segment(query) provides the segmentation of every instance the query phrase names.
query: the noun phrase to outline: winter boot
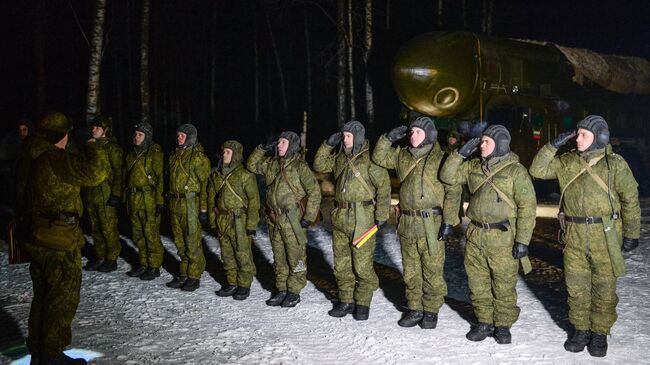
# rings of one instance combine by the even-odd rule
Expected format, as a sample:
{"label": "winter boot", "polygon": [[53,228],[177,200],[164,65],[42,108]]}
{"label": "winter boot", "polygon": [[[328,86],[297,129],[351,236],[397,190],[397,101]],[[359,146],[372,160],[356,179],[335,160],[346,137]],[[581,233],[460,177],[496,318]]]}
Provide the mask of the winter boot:
{"label": "winter boot", "polygon": [[117,270],[117,264],[116,260],[105,260],[97,269],[97,271],[105,273],[111,272]]}
{"label": "winter boot", "polygon": [[279,291],[279,292],[275,294],[269,299],[265,302],[268,306],[280,306],[283,302],[285,299],[287,295],[287,291]]}
{"label": "winter boot", "polygon": [[329,315],[333,317],[340,318],[352,313],[355,311],[355,304],[353,303],[348,303],[338,302],[334,307],[334,308],[329,311],[328,312]]}
{"label": "winter boot", "polygon": [[398,325],[402,327],[412,327],[416,325],[422,320],[423,316],[424,316],[422,311],[409,310],[406,315],[405,315],[398,321]]}
{"label": "winter boot", "polygon": [[53,357],[40,357],[38,364],[41,365],[86,365],[87,361],[83,358],[77,359],[72,358],[66,355],[63,352]]}
{"label": "winter boot", "polygon": [[149,281],[154,279],[155,278],[160,276],[160,269],[158,268],[147,268],[145,272],[140,276],[140,279],[144,281]]}
{"label": "winter boot", "polygon": [[133,267],[130,271],[126,272],[126,276],[127,275],[130,277],[139,277],[144,274],[147,269],[147,267],[141,266],[139,267]]}
{"label": "winter boot", "polygon": [[229,285],[227,286],[222,286],[221,290],[216,291],[216,295],[220,297],[227,297],[231,296],[237,292],[238,288],[236,285]]}
{"label": "winter boot", "polygon": [[576,330],[572,337],[565,341],[564,346],[565,350],[571,352],[579,352],[583,351],[585,347],[590,343],[591,337],[591,333],[588,329],[587,331]]}
{"label": "winter boot", "polygon": [[198,279],[188,278],[185,282],[181,288],[181,290],[186,291],[194,291],[200,287],[200,280]]}
{"label": "winter boot", "polygon": [[233,296],[233,299],[238,300],[244,300],[249,297],[250,292],[250,288],[238,287],[237,291],[236,292]]}
{"label": "winter boot", "polygon": [[424,311],[422,320],[420,322],[420,327],[423,329],[435,329],[437,325],[438,318],[438,314],[433,312]]}
{"label": "winter boot", "polygon": [[588,346],[588,351],[591,356],[598,357],[602,357],[606,356],[608,346],[606,334],[596,333],[592,333],[591,340]]}
{"label": "winter boot", "polygon": [[281,306],[286,308],[291,307],[295,307],[299,302],[300,304],[300,295],[288,291],[284,300],[281,305]]}
{"label": "winter boot", "polygon": [[358,321],[368,320],[369,316],[369,307],[361,305],[357,305],[355,311],[353,315],[353,318]]}
{"label": "winter boot", "polygon": [[473,327],[466,335],[466,338],[471,341],[482,341],[489,336],[493,335],[494,331],[494,324],[479,323],[478,325]]}
{"label": "winter boot", "polygon": [[84,265],[84,270],[89,271],[97,271],[99,267],[103,265],[104,261],[103,259],[95,259],[97,260],[90,261],[89,260],[85,266]]}
{"label": "winter boot", "polygon": [[494,337],[495,339],[498,344],[510,344],[511,342],[511,335],[510,331],[508,327],[503,327],[499,326],[495,328]]}
{"label": "winter boot", "polygon": [[185,283],[188,277],[182,276],[179,277],[174,277],[174,279],[166,284],[167,287],[174,288],[181,288]]}

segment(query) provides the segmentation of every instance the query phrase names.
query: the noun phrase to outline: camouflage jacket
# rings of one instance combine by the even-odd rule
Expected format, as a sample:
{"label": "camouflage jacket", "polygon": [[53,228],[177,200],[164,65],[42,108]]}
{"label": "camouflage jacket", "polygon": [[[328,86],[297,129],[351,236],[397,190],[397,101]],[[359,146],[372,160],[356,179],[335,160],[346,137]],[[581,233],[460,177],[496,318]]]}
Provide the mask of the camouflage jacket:
{"label": "camouflage jacket", "polygon": [[242,208],[246,209],[246,230],[255,230],[259,221],[260,199],[255,175],[248,171],[240,164],[226,175],[217,169],[212,174],[208,183],[208,209],[210,216],[210,223],[214,224],[216,217],[215,207],[221,214],[225,214],[234,210]]}
{"label": "camouflage jacket", "polygon": [[164,154],[160,145],[156,144],[151,144],[147,149],[139,152],[135,149],[130,152],[126,157],[124,167],[124,187],[126,191],[135,188],[151,188],[155,195],[155,203],[162,206],[164,202],[163,192],[164,186],[163,168]]}
{"label": "camouflage jacket", "polygon": [[118,198],[122,196],[122,176],[123,154],[123,150],[117,143],[115,139],[111,138],[101,147],[106,151],[109,161],[109,165],[107,168],[107,176],[105,180],[97,186],[86,188],[84,190],[84,197],[86,202],[96,204],[105,204],[108,199],[111,195],[118,197]]}
{"label": "camouflage jacket", "polygon": [[42,153],[51,149],[52,145],[40,137],[36,137],[29,142],[23,152],[18,169],[16,183],[16,212],[18,215],[22,215],[28,212],[31,208],[31,192],[28,188],[31,180],[31,168],[34,162]]}
{"label": "camouflage jacket", "polygon": [[203,147],[198,143],[190,147],[184,148],[177,148],[170,157],[169,164],[169,194],[175,194],[196,193],[199,197],[199,206],[200,210],[205,211],[208,209],[207,204],[207,184],[210,173],[210,161],[204,153]]}

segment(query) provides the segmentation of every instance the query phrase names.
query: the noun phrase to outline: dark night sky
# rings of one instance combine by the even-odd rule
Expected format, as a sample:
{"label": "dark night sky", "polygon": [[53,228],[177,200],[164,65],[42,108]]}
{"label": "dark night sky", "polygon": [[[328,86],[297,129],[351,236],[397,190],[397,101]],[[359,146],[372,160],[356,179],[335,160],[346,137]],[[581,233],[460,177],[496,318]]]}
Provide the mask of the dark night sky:
{"label": "dark night sky", "polygon": [[[202,134],[210,130],[213,141],[219,143],[228,138],[238,138],[249,144],[285,129],[298,129],[305,106],[305,63],[303,7],[307,9],[310,23],[314,97],[314,125],[319,126],[310,132],[311,140],[320,141],[336,127],[336,87],[335,28],[322,11],[336,19],[336,1],[298,1],[284,0],[264,1],[280,51],[288,87],[289,121],[282,121],[277,78],[266,25],[258,1],[199,1],[153,0],[152,5],[151,78],[155,89],[177,93],[182,102],[182,115],[177,120],[195,120]],[[44,49],[48,109],[62,111],[81,121],[84,110],[87,84],[88,48],[75,21],[69,3],[73,7],[85,32],[89,36],[93,18],[93,0],[28,0],[5,2],[1,5],[4,18],[2,70],[3,74],[1,109],[4,132],[21,116],[36,118],[34,53],[35,1],[43,1],[45,5]],[[493,36],[551,41],[564,46],[586,48],[603,53],[639,56],[650,60],[650,2],[646,0],[596,1],[520,1],[495,0]],[[122,142],[127,139],[133,124],[139,116],[137,80],[140,0],[108,0],[107,24],[108,42],[103,61],[102,88],[105,112],[114,116]],[[391,88],[389,71],[392,58],[399,45],[418,34],[436,30],[436,0],[392,0],[390,31],[385,28],[386,0],[375,0],[375,33],[372,77],[377,99],[378,127],[385,128],[397,118],[399,104]],[[257,26],[260,47],[261,107],[260,125],[251,125],[253,101],[253,35]],[[217,57],[216,94],[217,116],[206,116],[211,46],[215,48]],[[462,30],[459,0],[445,0],[445,30]],[[480,0],[468,0],[470,31],[480,31]],[[211,39],[212,13],[215,2],[217,7],[217,39]],[[364,1],[354,0],[355,7],[363,6]],[[356,93],[363,93],[360,83]]]}

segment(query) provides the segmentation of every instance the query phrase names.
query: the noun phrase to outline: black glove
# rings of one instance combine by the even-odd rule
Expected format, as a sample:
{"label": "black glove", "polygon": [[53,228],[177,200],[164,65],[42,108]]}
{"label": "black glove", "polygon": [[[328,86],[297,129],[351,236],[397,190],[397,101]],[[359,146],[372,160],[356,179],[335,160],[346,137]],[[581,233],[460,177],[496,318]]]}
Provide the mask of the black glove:
{"label": "black glove", "polygon": [[459,148],[458,152],[462,157],[466,159],[477,150],[481,142],[481,138],[476,137],[469,140],[469,141]]}
{"label": "black glove", "polygon": [[453,228],[452,224],[442,223],[439,230],[438,235],[438,240],[440,241],[447,240],[448,237],[452,234],[453,234]]}
{"label": "black glove", "polygon": [[623,251],[628,252],[637,248],[639,243],[639,239],[635,239],[624,237],[623,240],[623,248],[622,246]]}
{"label": "black glove", "polygon": [[155,216],[157,217],[161,215],[164,209],[164,205],[160,204],[156,204],[155,209]]}
{"label": "black glove", "polygon": [[254,236],[256,234],[256,230],[252,230],[248,229],[246,231],[247,235],[252,236]]}
{"label": "black glove", "polygon": [[109,206],[117,208],[119,207],[121,203],[120,198],[114,195],[110,195],[110,196],[107,202],[105,203]]}
{"label": "black glove", "polygon": [[343,133],[341,132],[337,132],[333,134],[327,139],[326,144],[332,147],[336,146],[339,142],[340,143],[343,137]]}
{"label": "black glove", "polygon": [[200,223],[205,224],[207,224],[209,220],[209,217],[207,211],[205,212],[200,212],[199,215],[199,219]]}
{"label": "black glove", "polygon": [[565,132],[558,135],[551,143],[552,146],[557,149],[564,145],[565,144],[570,140],[576,136],[576,132],[577,131],[573,130],[571,131]]}
{"label": "black glove", "polygon": [[301,219],[301,226],[304,228],[308,228],[311,224],[312,226],[312,222],[309,221],[305,219]]}
{"label": "black glove", "polygon": [[392,129],[389,133],[386,134],[386,138],[393,143],[403,138],[407,135],[409,127],[403,125]]}
{"label": "black glove", "polygon": [[277,141],[273,141],[268,143],[264,145],[263,145],[262,149],[267,152],[272,150],[272,149],[276,147],[277,143]]}
{"label": "black glove", "polygon": [[524,257],[528,256],[528,246],[524,244],[517,242],[516,241],[514,247],[513,245],[512,253],[514,258],[516,259],[520,259]]}
{"label": "black glove", "polygon": [[378,229],[381,229],[386,223],[386,221],[376,220],[375,219],[375,223]]}

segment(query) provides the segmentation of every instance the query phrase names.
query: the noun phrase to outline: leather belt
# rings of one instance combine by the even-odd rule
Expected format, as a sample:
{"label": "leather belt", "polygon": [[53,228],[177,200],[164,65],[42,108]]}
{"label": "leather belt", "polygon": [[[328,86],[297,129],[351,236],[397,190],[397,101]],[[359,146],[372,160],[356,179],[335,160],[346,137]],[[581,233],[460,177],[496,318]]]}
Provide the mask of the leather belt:
{"label": "leather belt", "polygon": [[439,207],[435,207],[437,208],[418,210],[401,210],[400,213],[401,214],[408,216],[416,216],[425,218],[429,218],[429,217],[442,215],[442,209]]}
{"label": "leather belt", "polygon": [[508,231],[507,225],[508,226],[510,221],[506,220],[500,222],[492,223],[484,223],[472,220],[471,219],[471,223],[480,228],[485,229],[498,229],[503,232]]}
{"label": "leather belt", "polygon": [[173,199],[192,198],[197,196],[199,194],[195,192],[189,192],[187,193],[168,193],[168,197]]}
{"label": "leather belt", "polygon": [[69,225],[74,225],[79,223],[79,215],[75,213],[67,212],[60,212],[56,213],[52,212],[39,212],[38,215],[43,218],[47,219],[51,221],[60,221],[64,222]]}
{"label": "leather belt", "polygon": [[355,208],[358,206],[367,206],[374,205],[374,202],[370,200],[371,201],[351,202],[342,202],[336,201],[335,203],[335,207],[337,208],[344,209],[348,209]]}
{"label": "leather belt", "polygon": [[594,216],[585,217],[565,216],[565,220],[568,222],[576,223],[581,224],[596,224],[601,223],[603,222],[602,217],[592,217]]}

